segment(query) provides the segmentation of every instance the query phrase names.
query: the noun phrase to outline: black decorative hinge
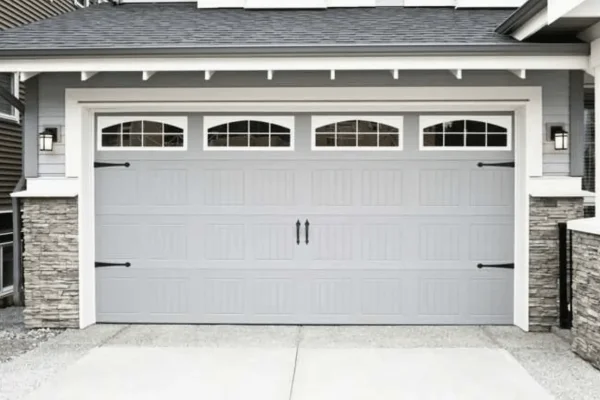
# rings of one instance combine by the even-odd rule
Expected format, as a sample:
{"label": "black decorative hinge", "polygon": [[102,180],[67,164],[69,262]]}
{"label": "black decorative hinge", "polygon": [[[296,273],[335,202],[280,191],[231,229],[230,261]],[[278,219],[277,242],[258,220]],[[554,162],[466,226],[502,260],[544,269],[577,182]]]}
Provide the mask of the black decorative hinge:
{"label": "black decorative hinge", "polygon": [[102,168],[119,167],[123,167],[128,168],[130,167],[130,163],[129,162],[121,163],[116,163],[98,162],[94,162],[94,168]]}
{"label": "black decorative hinge", "polygon": [[509,269],[513,269],[515,268],[515,264],[514,263],[498,264],[483,264],[479,263],[476,267],[480,269],[485,268],[490,268]]}
{"label": "black decorative hinge", "polygon": [[97,262],[95,262],[95,268],[115,267],[119,267],[119,266],[123,267],[127,267],[127,268],[131,266],[131,262],[119,263]]}
{"label": "black decorative hinge", "polygon": [[491,163],[486,163],[480,162],[476,165],[481,168],[484,167],[499,167],[514,168],[515,166],[515,162],[511,162]]}

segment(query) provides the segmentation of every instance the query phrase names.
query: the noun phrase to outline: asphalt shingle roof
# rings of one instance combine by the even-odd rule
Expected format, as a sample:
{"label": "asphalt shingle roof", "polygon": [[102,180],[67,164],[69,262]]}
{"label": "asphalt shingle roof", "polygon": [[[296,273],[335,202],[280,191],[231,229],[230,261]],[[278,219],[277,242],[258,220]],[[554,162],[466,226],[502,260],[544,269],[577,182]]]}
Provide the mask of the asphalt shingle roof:
{"label": "asphalt shingle roof", "polygon": [[141,51],[158,50],[204,52],[217,49],[231,49],[308,48],[312,49],[337,47],[354,48],[399,48],[437,46],[503,46],[531,46],[494,32],[495,28],[515,10],[508,9],[474,9],[389,7],[367,8],[335,8],[324,10],[255,10],[233,9],[200,9],[193,3],[157,3],[113,5],[104,4],[77,11],[0,33],[0,54],[34,51],[41,53],[61,51],[65,53],[91,51],[108,53],[129,50]]}

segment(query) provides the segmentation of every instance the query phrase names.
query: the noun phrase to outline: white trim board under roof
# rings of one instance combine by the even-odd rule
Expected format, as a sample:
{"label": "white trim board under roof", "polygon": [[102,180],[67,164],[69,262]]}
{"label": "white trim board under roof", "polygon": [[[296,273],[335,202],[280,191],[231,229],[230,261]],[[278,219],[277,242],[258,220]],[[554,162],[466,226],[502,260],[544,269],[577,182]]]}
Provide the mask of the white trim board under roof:
{"label": "white trim board under roof", "polygon": [[[425,7],[432,7],[449,6],[475,8],[490,8],[494,7],[503,8],[520,7],[526,0],[197,0],[199,8],[268,8],[275,9],[292,8],[301,9],[339,7],[365,7],[388,6]],[[124,3],[131,2],[141,2],[138,0],[123,0]],[[180,0],[161,0],[167,2],[171,1],[175,2]]]}
{"label": "white trim board under roof", "polygon": [[475,8],[505,8],[520,7],[526,0],[152,0],[121,0],[121,3],[170,2],[197,2],[199,8],[296,8],[300,9],[315,8],[340,7],[364,7],[387,6],[426,7],[454,6],[458,8],[462,7]]}
{"label": "white trim board under roof", "polygon": [[323,71],[329,75],[333,69],[339,72],[346,71],[383,71],[390,73],[390,80],[400,70],[463,70],[466,75],[468,71],[483,70],[504,70],[508,71],[545,70],[588,70],[591,57],[584,55],[536,56],[518,56],[445,56],[337,57],[250,57],[228,58],[157,57],[89,58],[3,59],[0,65],[0,72],[77,72],[88,71],[92,66],[95,72],[140,72],[140,80],[145,76],[144,71],[158,72],[163,71],[196,71],[202,74],[209,70],[210,74],[221,72],[265,71],[265,77],[279,71]]}

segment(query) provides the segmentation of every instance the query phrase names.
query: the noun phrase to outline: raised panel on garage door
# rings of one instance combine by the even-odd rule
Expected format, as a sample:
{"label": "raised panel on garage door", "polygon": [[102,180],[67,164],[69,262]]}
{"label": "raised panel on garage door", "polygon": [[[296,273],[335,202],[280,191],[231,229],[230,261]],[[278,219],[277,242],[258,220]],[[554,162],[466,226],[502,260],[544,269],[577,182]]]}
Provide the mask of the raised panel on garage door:
{"label": "raised panel on garage door", "polygon": [[478,262],[490,265],[513,262],[513,168],[478,168],[480,161],[499,162],[512,161],[512,151],[435,152],[418,150],[418,131],[404,132],[404,149],[391,152],[312,151],[308,117],[299,116],[294,151],[219,152],[202,150],[202,137],[191,136],[186,152],[97,151],[97,161],[120,163],[129,162],[131,167],[101,168],[96,171],[96,261],[131,263],[131,267],[102,268],[97,270],[97,316],[99,322],[352,324],[512,324],[512,270],[490,268],[477,269]]}

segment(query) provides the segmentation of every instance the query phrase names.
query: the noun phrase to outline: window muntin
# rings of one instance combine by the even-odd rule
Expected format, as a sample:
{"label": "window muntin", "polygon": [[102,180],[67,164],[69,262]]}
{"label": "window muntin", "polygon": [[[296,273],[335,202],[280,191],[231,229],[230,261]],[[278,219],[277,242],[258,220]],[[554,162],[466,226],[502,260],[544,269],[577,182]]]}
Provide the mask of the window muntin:
{"label": "window muntin", "polygon": [[377,150],[381,151],[396,150],[402,150],[402,136],[403,118],[395,116],[315,116],[313,120],[312,149],[324,151],[334,150],[339,151],[362,151]]}
{"label": "window muntin", "polygon": [[293,150],[293,131],[292,127],[294,122],[294,117],[276,117],[252,116],[248,117],[236,116],[231,116],[227,117],[205,117],[204,121],[205,129],[205,135],[204,146],[205,150],[272,150],[274,151]]}
{"label": "window muntin", "polygon": [[[17,74],[11,73],[0,73],[0,87],[1,87],[18,98],[19,96],[19,82]],[[0,98],[0,118],[12,119],[13,120],[18,120],[19,117],[18,110],[13,107],[12,105],[2,98]]]}
{"label": "window muntin", "polygon": [[187,147],[187,117],[161,117],[145,116],[139,117],[99,117],[98,122],[98,149],[103,150],[185,150]]}
{"label": "window muntin", "polygon": [[420,121],[421,130],[420,137],[420,150],[453,150],[457,151],[464,150],[511,150],[511,134],[512,118],[508,116],[421,116]]}

